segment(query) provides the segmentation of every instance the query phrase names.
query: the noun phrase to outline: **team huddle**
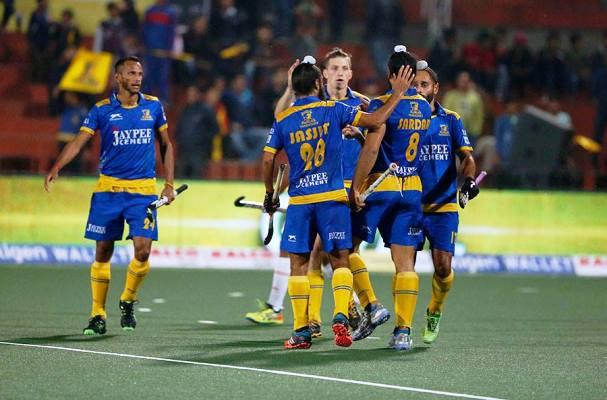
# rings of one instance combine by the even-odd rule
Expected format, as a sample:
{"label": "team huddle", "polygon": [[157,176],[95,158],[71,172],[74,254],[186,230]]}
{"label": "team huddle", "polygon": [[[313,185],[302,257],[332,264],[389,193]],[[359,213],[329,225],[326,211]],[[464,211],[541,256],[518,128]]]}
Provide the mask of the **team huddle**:
{"label": "team huddle", "polygon": [[[372,334],[375,328],[391,318],[390,312],[380,303],[371,283],[367,268],[358,250],[362,241],[373,242],[378,229],[386,246],[390,248],[395,269],[392,287],[395,327],[388,346],[397,350],[412,349],[411,328],[420,283],[414,268],[417,251],[423,247],[425,238],[429,239],[435,269],[423,336],[424,343],[433,343],[437,338],[444,302],[454,281],[451,263],[458,226],[455,154],[460,157],[464,181],[460,191],[472,200],[479,192],[474,180],[475,168],[471,145],[458,115],[442,107],[435,99],[438,89],[438,77],[425,61],[420,61],[403,46],[397,46],[387,62],[392,91],[371,101],[347,87],[352,75],[350,55],[337,48],[328,53],[321,72],[310,55],[291,67],[287,91],[277,106],[276,119],[268,138],[263,157],[266,213],[274,213],[280,205],[274,198],[273,176],[277,151],[284,150],[289,162],[289,203],[280,249],[289,254],[290,274],[287,285],[293,311],[293,333],[284,345],[286,349],[305,349],[311,346],[312,338],[320,335],[320,298],[324,281],[319,267],[320,253],[325,252],[333,271],[332,282],[334,302],[332,328],[337,346],[348,347]],[[247,314],[247,318],[257,323],[272,323],[278,311],[273,303],[267,309]],[[358,317],[352,297],[357,298],[363,310],[362,317]],[[362,195],[371,184],[375,188],[367,197]]]}
{"label": "team huddle", "polygon": [[[352,58],[338,47],[326,54],[322,72],[311,55],[295,62],[289,71],[287,89],[276,106],[275,121],[268,137],[263,156],[263,178],[266,190],[263,209],[271,215],[281,206],[273,184],[276,154],[285,151],[289,164],[288,194],[289,200],[280,248],[283,256],[288,257],[275,272],[272,293],[260,311],[247,314],[247,318],[255,323],[282,324],[282,301],[288,291],[293,311],[293,333],[284,344],[285,349],[307,349],[314,338],[322,335],[320,311],[324,279],[321,260],[326,259],[331,267],[334,304],[332,328],[337,346],[350,347],[354,341],[365,339],[392,316],[374,291],[366,265],[359,252],[361,242],[374,242],[377,229],[391,253],[395,268],[392,286],[395,327],[388,346],[397,350],[412,349],[411,331],[420,283],[415,269],[416,252],[429,240],[435,270],[423,335],[424,343],[436,341],[444,303],[454,279],[451,263],[458,226],[456,155],[460,160],[464,181],[459,191],[467,201],[480,193],[475,181],[476,170],[471,146],[459,116],[441,106],[435,99],[439,89],[438,77],[425,61],[420,61],[403,46],[396,46],[387,63],[391,92],[371,100],[347,86],[352,77]],[[146,218],[146,208],[155,198],[155,149],[152,137],[159,139],[166,180],[162,194],[169,203],[176,197],[173,189],[174,159],[163,108],[158,99],[139,93],[144,70],[136,57],[125,57],[115,64],[115,77],[118,89],[111,97],[96,104],[91,110],[79,134],[61,153],[45,179],[46,190],[57,178],[60,170],[78,154],[91,136],[99,132],[101,138],[100,177],[92,197],[85,237],[96,241],[95,260],[91,266],[92,310],[84,335],[106,334],[106,301],[110,280],[110,262],[116,240],[122,240],[125,220],[129,226],[128,238],[133,238],[134,255],[127,272],[124,290],[120,298],[121,326],[125,331],[136,328],[134,309],[139,287],[150,268],[149,255],[158,230],[154,218]]]}

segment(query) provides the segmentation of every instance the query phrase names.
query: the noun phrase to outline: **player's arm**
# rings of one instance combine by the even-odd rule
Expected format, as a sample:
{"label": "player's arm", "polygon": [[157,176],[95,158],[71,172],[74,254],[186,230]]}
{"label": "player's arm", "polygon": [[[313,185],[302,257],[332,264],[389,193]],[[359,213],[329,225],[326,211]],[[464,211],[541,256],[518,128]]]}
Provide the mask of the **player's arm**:
{"label": "player's arm", "polygon": [[[273,179],[276,154],[277,153],[269,151],[265,150],[263,154],[262,160],[263,172],[263,178],[265,189],[265,194],[263,206],[265,211],[269,214],[274,213],[280,206],[280,201],[277,197],[276,202],[273,200],[274,194]],[[277,189],[280,191],[280,188]]]}
{"label": "player's arm", "polygon": [[69,143],[65,146],[54,164],[46,176],[44,185],[46,192],[50,191],[50,184],[58,178],[58,174],[61,169],[75,158],[80,152],[84,146],[92,136],[90,132],[85,130],[80,130],[77,136]]}
{"label": "player's arm", "polygon": [[384,123],[378,129],[368,132],[365,142],[361,151],[354,175],[350,193],[350,201],[351,205],[355,205],[358,209],[364,207],[365,203],[360,200],[360,194],[362,190],[362,186],[364,182],[376,161],[385,132],[386,127]]}
{"label": "player's arm", "polygon": [[460,192],[468,194],[467,195],[468,200],[472,200],[481,192],[475,181],[476,171],[476,166],[474,158],[470,150],[459,149],[458,153],[461,163],[461,172],[464,177],[464,182],[460,188]]}
{"label": "player's arm", "polygon": [[167,131],[166,125],[157,131],[157,137],[159,141],[160,153],[165,172],[165,184],[161,196],[165,196],[169,199],[169,204],[175,199],[174,190],[174,150]]}
{"label": "player's arm", "polygon": [[374,112],[370,113],[360,112],[360,116],[352,125],[375,129],[379,128],[389,117],[399,102],[402,94],[410,87],[415,75],[409,66],[401,67],[398,74],[392,75],[391,74],[390,81],[393,93],[385,104]]}
{"label": "player's arm", "polygon": [[300,63],[299,59],[296,60],[290,67],[288,71],[287,84],[285,91],[278,101],[274,111],[275,118],[278,118],[278,114],[283,111],[287,109],[295,100],[295,95],[294,91],[292,87],[292,74],[294,70]]}

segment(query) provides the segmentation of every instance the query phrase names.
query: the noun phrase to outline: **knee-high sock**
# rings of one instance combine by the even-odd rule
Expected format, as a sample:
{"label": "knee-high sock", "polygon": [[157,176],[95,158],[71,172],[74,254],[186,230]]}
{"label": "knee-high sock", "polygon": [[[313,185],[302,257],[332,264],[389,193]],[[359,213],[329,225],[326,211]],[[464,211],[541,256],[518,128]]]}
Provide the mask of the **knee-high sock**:
{"label": "knee-high sock", "polygon": [[291,301],[293,313],[293,328],[296,330],[308,327],[309,323],[308,316],[308,305],[310,290],[310,284],[307,276],[290,276],[288,280],[288,291]]}
{"label": "knee-high sock", "polygon": [[288,286],[288,281],[290,274],[290,262],[288,258],[277,258],[273,275],[271,290],[267,302],[268,306],[269,305],[276,311],[282,310],[284,303],[284,298],[287,292]]}
{"label": "knee-high sock", "polygon": [[108,289],[111,277],[110,266],[109,262],[104,263],[95,261],[91,266],[90,275],[92,295],[92,304],[91,317],[98,315],[100,315],[105,318],[107,317],[105,307]]}
{"label": "knee-high sock", "polygon": [[396,274],[395,289],[395,303],[396,325],[398,327],[407,327],[411,328],[418,295],[419,279],[416,272],[401,272]]}
{"label": "knee-high sock", "polygon": [[321,322],[321,315],[322,297],[324,285],[324,280],[323,275],[321,270],[308,270],[308,276],[310,284],[310,294],[308,316],[310,321],[313,321],[319,323]]}
{"label": "knee-high sock", "polygon": [[133,258],[130,263],[127,270],[125,286],[124,290],[120,297],[120,301],[132,301],[137,300],[137,292],[138,288],[143,281],[145,277],[148,273],[150,268],[150,264],[149,261],[142,262],[137,260],[138,259]]}
{"label": "knee-high sock", "polygon": [[352,290],[353,278],[352,273],[349,268],[342,267],[335,269],[333,273],[332,284],[334,300],[334,312],[333,314],[334,318],[337,314],[341,313],[346,316],[348,316],[349,301]]}
{"label": "knee-high sock", "polygon": [[360,300],[361,305],[365,307],[369,304],[377,301],[375,293],[371,283],[369,274],[364,261],[360,255],[356,253],[349,254],[349,266],[353,276],[354,289]]}
{"label": "knee-high sock", "polygon": [[428,307],[430,313],[442,312],[445,301],[448,295],[453,283],[454,277],[454,272],[452,269],[450,273],[446,278],[442,279],[435,274],[433,275],[432,284],[432,289],[431,298]]}
{"label": "knee-high sock", "polygon": [[396,284],[396,278],[397,274],[395,273],[392,278],[392,284],[391,289],[392,287],[392,292],[393,304],[396,304],[395,296]]}

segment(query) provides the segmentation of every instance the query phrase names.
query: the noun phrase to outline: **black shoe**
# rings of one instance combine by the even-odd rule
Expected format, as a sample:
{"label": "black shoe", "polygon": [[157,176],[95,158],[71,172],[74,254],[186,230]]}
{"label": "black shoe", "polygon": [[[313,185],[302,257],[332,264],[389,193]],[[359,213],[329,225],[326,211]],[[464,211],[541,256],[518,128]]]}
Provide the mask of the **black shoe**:
{"label": "black shoe", "polygon": [[123,330],[127,331],[131,331],[135,329],[137,321],[135,317],[133,308],[137,301],[119,301],[119,307],[121,311],[121,318],[120,323]]}
{"label": "black shoe", "polygon": [[349,308],[348,315],[349,313],[348,317],[350,328],[352,332],[356,330],[360,324],[361,320],[361,314],[356,303],[352,302],[351,301]]}
{"label": "black shoe", "polygon": [[89,319],[88,327],[83,329],[83,335],[94,335],[98,334],[101,335],[106,333],[106,321],[101,315],[97,315]]}

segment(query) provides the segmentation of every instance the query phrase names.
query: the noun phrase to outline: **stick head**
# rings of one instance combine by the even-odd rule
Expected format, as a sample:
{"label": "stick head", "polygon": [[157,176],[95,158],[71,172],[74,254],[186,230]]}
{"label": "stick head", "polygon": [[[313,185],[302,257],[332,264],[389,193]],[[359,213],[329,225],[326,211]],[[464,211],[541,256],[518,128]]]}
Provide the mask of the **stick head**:
{"label": "stick head", "polygon": [[241,196],[234,200],[234,206],[239,207],[243,207],[242,200],[246,199],[245,198],[245,196]]}
{"label": "stick head", "polygon": [[392,171],[395,171],[397,169],[398,165],[396,163],[392,163],[389,165],[389,169]]}

